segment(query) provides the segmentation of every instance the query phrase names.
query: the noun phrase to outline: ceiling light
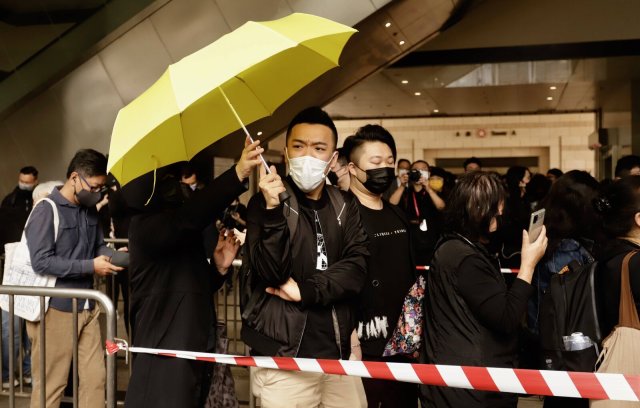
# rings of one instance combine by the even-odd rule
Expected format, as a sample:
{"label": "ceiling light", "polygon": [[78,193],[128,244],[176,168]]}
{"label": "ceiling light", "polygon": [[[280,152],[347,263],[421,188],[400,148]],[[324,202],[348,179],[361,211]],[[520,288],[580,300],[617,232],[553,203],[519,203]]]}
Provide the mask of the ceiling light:
{"label": "ceiling light", "polygon": [[401,46],[405,44],[405,42],[406,41],[402,40],[399,42],[399,46],[400,44]]}
{"label": "ceiling light", "polygon": [[407,84],[410,82],[407,80],[402,80],[401,83],[403,84]]}
{"label": "ceiling light", "polygon": [[420,96],[421,94],[421,92],[414,92],[415,97],[416,96]]}
{"label": "ceiling light", "polygon": [[262,131],[258,131],[257,134],[257,136],[260,136],[264,133]]}
{"label": "ceiling light", "polygon": [[439,110],[438,109],[434,109],[433,112],[434,113],[439,113]]}
{"label": "ceiling light", "polygon": [[555,86],[550,86],[549,89],[551,90],[555,90],[558,88]]}
{"label": "ceiling light", "polygon": [[389,23],[388,21],[385,25],[385,27],[389,28],[391,25],[390,21]]}
{"label": "ceiling light", "polygon": [[545,99],[547,99],[547,101],[552,101],[553,99],[553,97],[549,96]]}

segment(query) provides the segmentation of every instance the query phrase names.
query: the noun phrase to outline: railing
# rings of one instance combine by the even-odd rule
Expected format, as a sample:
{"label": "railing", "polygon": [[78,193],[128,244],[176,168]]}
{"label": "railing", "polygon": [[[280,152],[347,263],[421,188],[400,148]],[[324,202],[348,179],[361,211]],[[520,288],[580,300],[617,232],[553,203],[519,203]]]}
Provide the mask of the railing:
{"label": "railing", "polygon": [[[96,290],[10,286],[0,286],[0,294],[9,295],[9,398],[9,407],[13,408],[15,404],[15,389],[14,382],[15,378],[14,367],[15,354],[14,345],[14,295],[36,296],[40,297],[40,315],[45,316],[45,297],[64,298],[72,298],[73,334],[73,404],[74,408],[78,407],[78,310],[77,299],[90,299],[99,303],[106,316],[106,338],[111,340],[115,337],[116,331],[115,309],[111,300],[104,294]],[[106,360],[106,408],[115,408],[116,388],[116,355],[107,355]],[[45,323],[43,318],[39,325],[40,343],[40,376],[41,392],[39,397],[41,407],[45,407],[46,376],[45,355]]]}

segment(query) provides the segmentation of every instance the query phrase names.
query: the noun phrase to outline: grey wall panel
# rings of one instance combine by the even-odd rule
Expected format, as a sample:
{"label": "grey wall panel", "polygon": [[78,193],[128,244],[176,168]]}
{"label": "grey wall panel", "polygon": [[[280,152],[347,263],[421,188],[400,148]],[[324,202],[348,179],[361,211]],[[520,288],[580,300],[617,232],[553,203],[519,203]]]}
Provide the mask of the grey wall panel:
{"label": "grey wall panel", "polygon": [[61,104],[63,113],[61,119],[64,134],[74,139],[79,148],[91,147],[107,154],[112,129],[117,113],[125,105],[107,72],[99,56],[97,55],[75,70],[73,74],[66,77],[52,88]]}
{"label": "grey wall panel", "polygon": [[371,3],[378,9],[389,3],[392,0],[371,0]]}
{"label": "grey wall panel", "polygon": [[[59,100],[51,89],[34,98],[12,115],[6,119],[5,123],[19,148],[25,164],[34,165],[39,169],[41,180],[59,179],[63,178],[68,159],[78,148],[77,140],[70,135],[65,128],[63,117],[63,111]],[[15,179],[15,174],[11,174],[8,179]]]}
{"label": "grey wall panel", "polygon": [[154,83],[161,75],[172,61],[165,47],[150,20],[146,19],[100,52],[100,56],[106,69],[123,101],[127,104]]}
{"label": "grey wall panel", "polygon": [[249,20],[258,21],[265,21],[277,19],[285,16],[289,14],[293,11],[285,0],[262,0],[258,1],[248,0],[215,0],[219,7],[225,19],[232,29],[237,28]]}
{"label": "grey wall panel", "polygon": [[0,178],[0,191],[4,192],[0,195],[0,200],[16,186],[19,169],[28,164],[17,144],[15,142],[12,132],[4,122],[0,122],[0,174],[3,174]]}
{"label": "grey wall panel", "polygon": [[209,44],[230,31],[230,27],[222,16],[217,4],[212,0],[173,0],[152,15],[150,19],[154,26],[173,62],[177,61]]}
{"label": "grey wall panel", "polygon": [[293,11],[312,14],[324,17],[341,23],[349,26],[353,26],[370,14],[377,10],[369,0],[352,0],[348,1],[340,0],[326,0],[322,1],[312,0],[287,0]]}

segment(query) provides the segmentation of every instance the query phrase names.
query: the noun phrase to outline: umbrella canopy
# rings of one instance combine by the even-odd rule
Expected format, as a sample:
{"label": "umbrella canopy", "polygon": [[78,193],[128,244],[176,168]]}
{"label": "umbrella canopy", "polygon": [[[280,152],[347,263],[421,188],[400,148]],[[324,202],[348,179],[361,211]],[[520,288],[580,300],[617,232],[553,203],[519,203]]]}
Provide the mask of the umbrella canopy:
{"label": "umbrella canopy", "polygon": [[281,19],[267,22],[249,22],[195,53],[170,66],[160,79],[141,95],[119,111],[112,134],[108,168],[123,186],[135,178],[157,168],[181,161],[189,160],[204,148],[241,127],[224,95],[228,98],[244,123],[250,123],[270,115],[282,104],[303,87],[330,69],[338,66],[339,58],[345,44],[356,29],[313,15],[295,13]]}

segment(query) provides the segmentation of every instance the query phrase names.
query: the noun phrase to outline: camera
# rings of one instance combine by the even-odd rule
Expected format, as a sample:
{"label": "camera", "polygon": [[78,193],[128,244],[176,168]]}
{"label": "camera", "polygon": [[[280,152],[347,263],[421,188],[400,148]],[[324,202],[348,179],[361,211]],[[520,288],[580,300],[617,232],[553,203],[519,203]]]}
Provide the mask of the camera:
{"label": "camera", "polygon": [[410,171],[408,177],[410,182],[418,182],[422,176],[420,170],[414,169]]}

